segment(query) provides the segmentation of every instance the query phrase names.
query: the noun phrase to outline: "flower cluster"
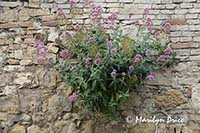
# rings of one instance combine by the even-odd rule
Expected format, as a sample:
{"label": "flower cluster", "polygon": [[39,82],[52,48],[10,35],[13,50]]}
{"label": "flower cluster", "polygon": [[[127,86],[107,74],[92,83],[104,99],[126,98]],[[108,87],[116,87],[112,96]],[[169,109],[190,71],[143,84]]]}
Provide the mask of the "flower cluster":
{"label": "flower cluster", "polygon": [[48,50],[48,49],[46,45],[43,45],[45,44],[41,41],[37,39],[34,41],[34,46],[36,49],[36,59],[37,63],[40,63],[44,61],[49,61],[47,60],[48,56],[47,58]]}
{"label": "flower cluster", "polygon": [[72,94],[72,95],[68,97],[68,100],[71,102],[77,101],[76,100],[78,97],[79,96],[75,93]]}
{"label": "flower cluster", "polygon": [[[77,106],[80,106],[95,111],[100,111],[104,113],[110,113],[114,114],[120,102],[124,100],[129,96],[129,92],[139,84],[145,80],[155,80],[156,76],[155,71],[166,65],[169,65],[173,57],[173,50],[167,45],[161,45],[161,35],[170,28],[170,23],[165,23],[158,29],[154,29],[154,23],[152,19],[146,15],[150,12],[150,8],[145,8],[143,14],[145,16],[142,24],[138,19],[134,24],[138,27],[138,32],[134,39],[131,39],[122,35],[122,31],[117,24],[117,13],[112,13],[104,20],[102,16],[103,10],[101,6],[92,3],[88,0],[84,0],[83,4],[87,4],[90,3],[90,16],[93,23],[90,27],[85,27],[78,24],[72,27],[73,31],[63,31],[58,38],[60,45],[58,58],[61,58],[62,63],[58,70],[66,83],[73,88],[74,93],[67,98],[71,102],[82,104]],[[48,61],[48,49],[46,45],[39,40],[35,40],[36,58],[39,62]],[[68,0],[73,8],[80,0]],[[58,9],[56,14],[60,15],[64,14],[63,9]],[[109,32],[107,32],[107,28],[109,28]],[[106,27],[108,23],[109,27]],[[81,102],[75,102],[77,100]]]}

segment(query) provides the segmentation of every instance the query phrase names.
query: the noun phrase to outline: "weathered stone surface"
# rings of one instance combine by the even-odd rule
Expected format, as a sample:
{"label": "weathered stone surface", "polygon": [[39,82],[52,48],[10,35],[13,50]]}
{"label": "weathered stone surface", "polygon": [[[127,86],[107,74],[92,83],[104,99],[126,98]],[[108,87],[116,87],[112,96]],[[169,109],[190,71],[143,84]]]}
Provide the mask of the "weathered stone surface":
{"label": "weathered stone surface", "polygon": [[13,83],[21,85],[30,84],[31,82],[31,78],[30,80],[32,73],[18,73],[17,75],[16,73],[16,77],[13,82]]}
{"label": "weathered stone surface", "polygon": [[6,62],[11,65],[18,65],[19,64],[19,60],[13,59],[8,59]]}
{"label": "weathered stone surface", "polygon": [[59,32],[57,32],[53,27],[50,31],[49,38],[48,36],[48,41],[55,42],[55,41],[59,36]]}
{"label": "weathered stone surface", "polygon": [[27,133],[41,133],[42,132],[40,128],[40,127],[37,126],[37,125],[33,125],[27,128]]}
{"label": "weathered stone surface", "polygon": [[10,133],[26,133],[26,128],[23,126],[17,125],[13,128],[15,129],[12,129]]}
{"label": "weathered stone surface", "polygon": [[64,126],[61,132],[62,133],[78,133],[78,131],[77,131],[75,123],[72,122],[68,124],[69,125]]}
{"label": "weathered stone surface", "polygon": [[200,84],[195,85],[192,89],[192,104],[193,104],[195,108],[200,109]]}
{"label": "weathered stone surface", "polygon": [[171,89],[164,93],[159,96],[156,96],[156,101],[155,101],[160,107],[167,108],[174,108],[182,104],[184,104],[188,102],[187,100],[179,90],[175,90]]}
{"label": "weathered stone surface", "polygon": [[165,69],[165,70],[157,72],[156,71],[156,75],[155,80],[151,81],[147,80],[149,81],[146,81],[146,84],[157,85],[164,85],[169,86],[170,85],[172,81],[171,82],[172,78],[171,80],[172,74],[173,73],[169,70]]}
{"label": "weathered stone surface", "polygon": [[138,125],[130,130],[130,133],[154,133],[156,130],[156,125],[153,123],[146,123],[144,124],[145,123]]}
{"label": "weathered stone surface", "polygon": [[31,125],[32,123],[31,116],[30,116],[26,114],[22,114],[22,115],[20,119],[22,125]]}
{"label": "weathered stone surface", "polygon": [[32,60],[21,60],[20,63],[20,65],[24,66],[29,65],[31,65],[33,63]]}
{"label": "weathered stone surface", "polygon": [[64,96],[53,95],[48,101],[48,110],[53,113],[55,113],[51,115],[56,115],[62,111],[66,111],[66,112],[70,111],[72,107],[72,103],[68,101],[68,99]]}
{"label": "weathered stone surface", "polygon": [[22,4],[22,2],[5,2],[7,1],[3,2],[5,1],[0,1],[0,5],[3,7],[10,7],[14,8],[15,7],[23,5]]}
{"label": "weathered stone surface", "polygon": [[23,112],[39,112],[37,111],[41,110],[41,106],[42,102],[41,98],[41,94],[39,90],[32,91],[31,89],[24,89],[23,91],[23,89],[19,91],[20,106],[20,110]]}
{"label": "weathered stone surface", "polygon": [[123,36],[127,36],[132,39],[134,39],[134,38],[136,35],[138,31],[137,27],[133,25],[128,25],[130,26],[126,26],[122,27],[122,34]]}
{"label": "weathered stone surface", "polygon": [[131,92],[129,98],[128,96],[128,100],[125,102],[121,103],[119,109],[122,110],[127,110],[136,108],[140,106],[141,106],[142,102],[142,97],[138,94],[135,92]]}
{"label": "weathered stone surface", "polygon": [[94,125],[94,121],[93,120],[89,120],[84,126],[83,128],[83,132],[88,133],[94,133],[94,127],[95,129]]}
{"label": "weathered stone surface", "polygon": [[1,94],[6,95],[16,95],[17,93],[16,86],[8,86],[8,85],[3,89],[3,93]]}
{"label": "weathered stone surface", "polygon": [[52,87],[56,86],[57,74],[55,70],[56,69],[49,69],[49,70],[45,68],[37,68],[35,75],[35,79],[36,83],[42,86],[51,87]]}
{"label": "weathered stone surface", "polygon": [[[53,43],[50,43],[48,46],[48,51],[53,53],[57,53],[59,49],[60,48],[56,47]],[[54,41],[55,41],[55,40],[54,39]]]}
{"label": "weathered stone surface", "polygon": [[[3,21],[7,22],[16,21],[17,19],[17,14],[18,16],[17,11],[18,10],[14,9],[12,10],[7,10],[4,12],[0,14],[0,22],[2,21],[5,22]],[[1,2],[0,4],[1,6]]]}

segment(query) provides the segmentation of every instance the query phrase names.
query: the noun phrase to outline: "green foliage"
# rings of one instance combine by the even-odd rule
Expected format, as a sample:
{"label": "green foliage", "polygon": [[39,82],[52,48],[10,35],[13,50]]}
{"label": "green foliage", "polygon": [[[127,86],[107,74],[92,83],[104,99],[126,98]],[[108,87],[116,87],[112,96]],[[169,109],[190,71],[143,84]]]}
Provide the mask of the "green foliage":
{"label": "green foliage", "polygon": [[[77,31],[76,35],[72,37],[70,41],[68,39],[68,45],[70,45],[70,49],[75,56],[78,61],[74,64],[69,61],[66,65],[60,68],[60,72],[62,77],[68,84],[74,88],[75,92],[79,94],[78,99],[81,103],[81,107],[89,109],[93,111],[98,111],[102,112],[106,114],[114,115],[117,108],[120,102],[124,101],[129,97],[129,92],[135,88],[138,84],[145,80],[151,73],[160,68],[164,64],[168,64],[170,60],[168,60],[161,62],[158,61],[159,56],[163,54],[166,47],[161,45],[159,38],[156,38],[155,35],[150,33],[145,30],[140,31],[135,38],[135,40],[122,36],[121,31],[118,27],[110,34],[106,34],[103,30],[96,28],[97,29],[83,30]],[[143,57],[138,62],[134,61],[138,53]],[[146,55],[148,50],[152,52],[151,55]],[[106,45],[109,41],[112,43],[110,47]],[[130,69],[131,65],[134,69]],[[85,60],[88,59],[88,62]],[[95,61],[99,60],[99,62]]]}

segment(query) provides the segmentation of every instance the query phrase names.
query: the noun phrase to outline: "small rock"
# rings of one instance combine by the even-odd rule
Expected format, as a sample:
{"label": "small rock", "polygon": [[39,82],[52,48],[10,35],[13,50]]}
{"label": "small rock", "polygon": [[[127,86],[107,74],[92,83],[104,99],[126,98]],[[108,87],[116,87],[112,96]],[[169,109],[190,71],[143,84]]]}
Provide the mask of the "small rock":
{"label": "small rock", "polygon": [[24,59],[26,60],[21,60],[20,63],[20,65],[24,66],[31,65],[32,64],[32,60],[28,60]]}
{"label": "small rock", "polygon": [[59,49],[59,48],[54,45],[55,44],[50,43],[48,46],[48,52],[57,53]]}
{"label": "small rock", "polygon": [[71,122],[72,123],[68,123],[70,124],[63,127],[65,128],[62,129],[61,133],[78,133],[78,131],[77,131],[75,123]]}
{"label": "small rock", "polygon": [[21,59],[25,56],[23,56],[23,51],[21,50],[16,50],[15,53],[15,59]]}
{"label": "small rock", "polygon": [[159,96],[156,97],[156,102],[160,107],[169,108],[174,108],[180,105],[188,102],[187,100],[179,90],[175,90],[171,89],[164,93]]}
{"label": "small rock", "polygon": [[26,133],[26,130],[24,126],[16,125],[11,131],[10,133]]}
{"label": "small rock", "polygon": [[71,118],[72,116],[72,114],[70,113],[66,113],[63,117],[64,120],[67,120]]}
{"label": "small rock", "polygon": [[20,37],[16,37],[14,41],[14,43],[19,44],[21,44],[23,42],[21,38]]}
{"label": "small rock", "polygon": [[42,132],[40,128],[36,125],[33,125],[27,128],[27,133],[41,133]]}
{"label": "small rock", "polygon": [[56,31],[55,28],[52,28],[50,31],[49,38],[48,36],[48,41],[55,42],[55,41],[59,36],[59,32]]}
{"label": "small rock", "polygon": [[18,65],[19,64],[19,60],[13,59],[8,59],[7,62],[8,64],[13,65]]}
{"label": "small rock", "polygon": [[20,120],[21,120],[21,124],[24,125],[31,125],[32,124],[31,119],[31,117],[29,115],[25,114],[23,114]]}
{"label": "small rock", "polygon": [[17,84],[22,85],[26,84],[30,84],[31,83],[31,79],[28,78],[33,74],[29,73],[18,73],[16,76],[15,80],[14,78],[14,83]]}
{"label": "small rock", "polygon": [[94,121],[93,120],[89,120],[84,126],[83,128],[83,132],[86,133],[94,133]]}

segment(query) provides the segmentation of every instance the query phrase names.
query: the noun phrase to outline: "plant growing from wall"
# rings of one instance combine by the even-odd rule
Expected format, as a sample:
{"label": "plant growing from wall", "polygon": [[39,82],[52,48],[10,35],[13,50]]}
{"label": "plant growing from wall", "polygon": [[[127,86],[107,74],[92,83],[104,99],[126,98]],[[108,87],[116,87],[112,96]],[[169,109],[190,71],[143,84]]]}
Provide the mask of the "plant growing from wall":
{"label": "plant growing from wall", "polygon": [[[61,51],[59,56],[65,60],[66,62],[59,67],[59,71],[66,84],[72,87],[74,91],[72,95],[68,98],[69,100],[82,108],[86,108],[93,111],[99,111],[108,114],[114,114],[119,104],[128,98],[130,91],[134,91],[135,88],[145,80],[154,80],[156,76],[154,72],[171,64],[174,53],[170,47],[166,44],[162,44],[161,38],[164,33],[169,30],[170,26],[168,23],[164,23],[159,29],[154,29],[153,20],[147,17],[149,10],[147,7],[144,11],[144,19],[142,23],[136,20],[134,25],[138,27],[138,32],[134,39],[123,36],[119,26],[115,22],[117,19],[117,14],[113,13],[106,19],[101,16],[103,11],[102,7],[94,4],[90,4],[90,17],[93,22],[91,26],[76,26],[75,31],[66,31],[61,35],[59,39]],[[37,50],[37,57],[40,62],[47,60],[48,49],[43,42],[36,40],[35,42]]]}

